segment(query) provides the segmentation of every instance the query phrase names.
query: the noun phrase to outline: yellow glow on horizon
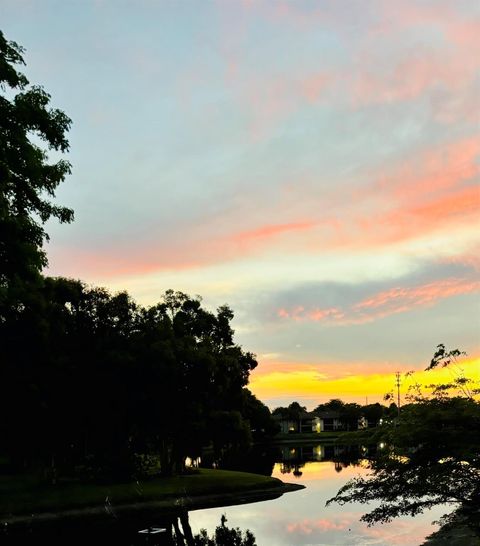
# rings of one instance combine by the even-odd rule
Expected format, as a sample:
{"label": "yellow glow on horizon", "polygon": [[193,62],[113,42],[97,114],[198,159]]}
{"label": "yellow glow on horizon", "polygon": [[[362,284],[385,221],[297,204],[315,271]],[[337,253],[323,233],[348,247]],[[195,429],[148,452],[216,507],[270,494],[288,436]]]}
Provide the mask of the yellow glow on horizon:
{"label": "yellow glow on horizon", "polygon": [[[303,365],[299,365],[300,370],[296,372],[290,364],[286,371],[279,370],[269,371],[262,373],[261,369],[253,375],[249,387],[257,397],[265,402],[275,398],[285,398],[293,400],[304,398],[314,398],[318,397],[319,401],[328,398],[340,398],[347,401],[352,399],[363,400],[366,395],[374,401],[380,400],[385,394],[394,390],[395,376],[391,373],[370,373],[349,375],[342,377],[330,377],[314,368],[305,370]],[[465,376],[475,381],[480,381],[480,356],[460,362],[458,368],[445,368],[428,371],[417,371],[411,376],[405,378],[406,369],[402,370],[402,382],[401,389],[402,399],[407,393],[408,387],[416,383],[423,385],[451,382],[460,368]]]}

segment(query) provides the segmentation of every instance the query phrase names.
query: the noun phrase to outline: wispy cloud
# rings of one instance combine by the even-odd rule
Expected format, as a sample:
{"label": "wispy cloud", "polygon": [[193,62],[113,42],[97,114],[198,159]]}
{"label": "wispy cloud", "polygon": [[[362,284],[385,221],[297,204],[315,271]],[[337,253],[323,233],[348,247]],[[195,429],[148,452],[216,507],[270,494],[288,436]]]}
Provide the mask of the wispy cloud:
{"label": "wispy cloud", "polygon": [[323,531],[341,531],[351,526],[355,519],[348,519],[344,518],[339,521],[332,520],[323,518],[314,520],[305,518],[303,520],[295,523],[291,523],[287,525],[287,532],[293,534],[310,535],[314,532]]}
{"label": "wispy cloud", "polygon": [[[71,274],[80,267],[87,274],[96,272],[104,277],[117,277],[134,274],[204,268],[217,264],[240,261],[271,253],[290,255],[316,255],[322,252],[371,252],[390,251],[393,245],[408,245],[442,234],[446,242],[477,237],[477,221],[480,214],[480,190],[477,184],[480,171],[480,138],[469,137],[425,148],[389,164],[367,169],[357,174],[364,183],[353,188],[348,183],[318,194],[318,186],[326,184],[321,175],[313,182],[296,181],[273,185],[271,191],[279,194],[270,205],[250,211],[252,201],[256,200],[255,190],[247,188],[241,201],[232,196],[232,202],[215,214],[190,221],[186,217],[176,231],[165,231],[164,227],[153,227],[149,232],[135,238],[130,234],[105,246],[89,238],[87,246],[57,245],[52,251],[55,273]],[[462,246],[451,242],[451,248],[463,252]]]}
{"label": "wispy cloud", "polygon": [[260,239],[263,240],[272,238],[278,235],[288,233],[308,230],[316,226],[316,222],[301,222],[285,224],[281,224],[265,225],[258,228],[233,235],[232,240],[242,243],[246,243]]}
{"label": "wispy cloud", "polygon": [[276,315],[282,320],[307,321],[320,322],[333,325],[342,325],[361,324],[375,321],[395,314],[408,312],[421,307],[430,307],[440,300],[455,296],[480,292],[480,280],[450,278],[412,287],[394,287],[388,290],[377,293],[345,308],[329,307],[331,308],[297,306],[289,309],[279,308]]}

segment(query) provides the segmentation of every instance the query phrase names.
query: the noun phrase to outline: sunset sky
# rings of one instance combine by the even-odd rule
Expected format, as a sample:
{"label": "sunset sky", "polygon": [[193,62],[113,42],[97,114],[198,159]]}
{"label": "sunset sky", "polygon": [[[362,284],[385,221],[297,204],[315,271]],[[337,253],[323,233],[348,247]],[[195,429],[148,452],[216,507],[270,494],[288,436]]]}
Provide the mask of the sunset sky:
{"label": "sunset sky", "polygon": [[70,137],[73,173],[57,192],[57,201],[75,209],[75,222],[69,226],[49,224],[49,274],[73,277],[117,291],[125,288],[142,304],[154,304],[168,288],[201,295],[208,309],[227,302],[235,312],[236,341],[258,356],[259,366],[252,376],[251,389],[271,407],[297,400],[310,407],[334,397],[358,401],[380,401],[393,384],[395,370],[425,369],[438,342],[468,352],[467,369],[478,377],[480,349],[480,3],[476,0],[215,1],[1,0],[0,18],[4,35],[26,47],[26,76],[52,94],[52,103],[74,119]]}

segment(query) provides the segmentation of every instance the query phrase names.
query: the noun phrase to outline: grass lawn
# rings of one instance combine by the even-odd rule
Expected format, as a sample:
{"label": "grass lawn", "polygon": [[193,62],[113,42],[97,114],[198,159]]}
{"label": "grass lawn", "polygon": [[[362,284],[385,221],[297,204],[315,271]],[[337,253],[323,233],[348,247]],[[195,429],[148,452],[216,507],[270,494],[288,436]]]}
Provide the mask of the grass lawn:
{"label": "grass lawn", "polygon": [[321,443],[334,441],[340,438],[346,432],[340,431],[336,431],[334,432],[324,432],[318,433],[314,432],[310,433],[289,433],[291,434],[280,433],[273,437],[272,440],[273,443],[295,443],[299,441],[312,441]]}
{"label": "grass lawn", "polygon": [[205,469],[188,475],[153,479],[147,481],[104,485],[72,483],[60,483],[56,485],[41,483],[32,478],[17,476],[0,476],[0,516],[38,513],[43,512],[59,512],[67,509],[103,506],[107,497],[112,506],[116,505],[150,501],[165,501],[165,506],[173,505],[177,499],[202,495],[212,495],[274,488],[283,485],[280,480],[265,476],[240,472]]}

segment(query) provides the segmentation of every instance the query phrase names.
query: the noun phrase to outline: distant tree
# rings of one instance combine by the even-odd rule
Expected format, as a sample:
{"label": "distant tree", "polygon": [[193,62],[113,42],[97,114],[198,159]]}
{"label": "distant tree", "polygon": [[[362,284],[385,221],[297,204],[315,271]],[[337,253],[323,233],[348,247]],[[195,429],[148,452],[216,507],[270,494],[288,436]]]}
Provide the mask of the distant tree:
{"label": "distant tree", "polygon": [[358,421],[362,414],[362,407],[355,403],[346,403],[339,399],[331,399],[328,403],[319,404],[315,409],[313,413],[320,414],[323,412],[335,412],[339,414],[339,419],[341,422],[344,429],[349,430],[356,430],[358,427]]}
{"label": "distant tree", "polygon": [[282,418],[297,422],[297,430],[301,432],[301,424],[302,414],[307,411],[305,406],[301,406],[298,402],[294,401],[287,407],[279,407],[274,409],[272,413],[274,415],[280,415]]}
{"label": "distant tree", "polygon": [[367,405],[361,407],[361,413],[365,418],[370,426],[377,426],[382,418],[386,415],[387,408],[379,403],[376,403]]}
{"label": "distant tree", "polygon": [[358,429],[358,424],[359,420],[362,415],[363,411],[361,406],[355,403],[346,403],[340,411],[340,420],[344,428],[349,431]]}
{"label": "distant tree", "polygon": [[325,411],[334,411],[339,412],[343,411],[345,404],[342,400],[338,399],[332,399],[326,403],[320,404],[314,409],[314,413]]}
{"label": "distant tree", "polygon": [[298,402],[294,401],[286,407],[281,406],[274,409],[272,413],[274,415],[280,415],[287,418],[293,419],[297,419],[301,413],[306,412],[306,406],[301,406]]}

